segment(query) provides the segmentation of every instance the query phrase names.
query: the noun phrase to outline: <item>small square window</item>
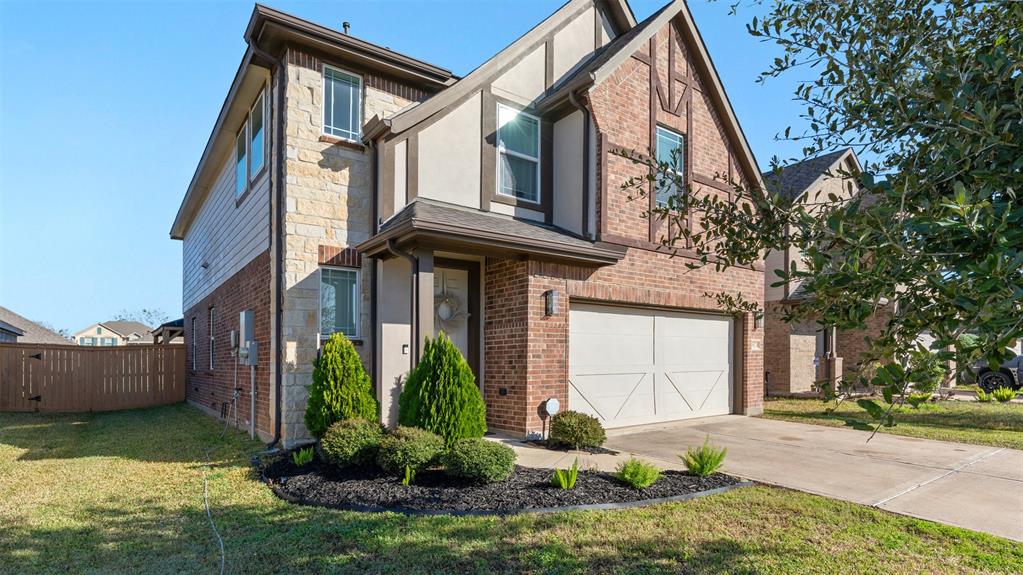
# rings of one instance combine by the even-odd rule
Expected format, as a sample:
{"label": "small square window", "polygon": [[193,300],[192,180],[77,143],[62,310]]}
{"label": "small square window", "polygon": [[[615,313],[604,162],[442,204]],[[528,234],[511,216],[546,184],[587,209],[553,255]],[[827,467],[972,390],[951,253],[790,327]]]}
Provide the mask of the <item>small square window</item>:
{"label": "small square window", "polygon": [[540,148],[540,127],[538,118],[504,105],[498,105],[498,121],[497,140],[499,156],[498,194],[508,196],[539,204]]}

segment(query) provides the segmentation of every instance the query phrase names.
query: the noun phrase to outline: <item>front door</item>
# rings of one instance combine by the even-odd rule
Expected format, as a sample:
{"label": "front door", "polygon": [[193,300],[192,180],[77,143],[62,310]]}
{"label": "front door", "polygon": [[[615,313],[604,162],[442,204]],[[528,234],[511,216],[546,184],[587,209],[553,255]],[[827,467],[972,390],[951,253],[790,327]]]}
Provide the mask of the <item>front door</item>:
{"label": "front door", "polygon": [[434,327],[435,333],[443,331],[451,340],[465,358],[475,374],[479,374],[477,361],[478,337],[478,262],[451,260],[448,265],[437,265],[434,270]]}

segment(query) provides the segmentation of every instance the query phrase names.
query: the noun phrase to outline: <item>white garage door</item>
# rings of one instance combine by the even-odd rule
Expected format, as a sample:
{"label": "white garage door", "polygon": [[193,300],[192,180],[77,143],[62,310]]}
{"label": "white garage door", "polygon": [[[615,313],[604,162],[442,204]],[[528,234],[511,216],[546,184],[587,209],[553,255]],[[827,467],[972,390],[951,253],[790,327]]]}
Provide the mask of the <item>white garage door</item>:
{"label": "white garage door", "polygon": [[596,416],[609,428],[731,413],[731,370],[732,344],[731,321],[728,317],[586,304],[570,304],[569,408]]}

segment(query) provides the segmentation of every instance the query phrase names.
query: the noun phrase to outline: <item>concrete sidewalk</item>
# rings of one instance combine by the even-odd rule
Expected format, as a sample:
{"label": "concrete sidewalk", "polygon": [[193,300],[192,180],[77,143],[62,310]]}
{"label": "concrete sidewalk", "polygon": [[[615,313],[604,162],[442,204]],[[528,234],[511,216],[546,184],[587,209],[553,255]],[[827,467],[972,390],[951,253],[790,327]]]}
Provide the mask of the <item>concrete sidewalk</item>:
{"label": "concrete sidewalk", "polygon": [[536,467],[569,467],[577,457],[581,467],[611,470],[622,460],[634,454],[669,469],[685,468],[677,456],[690,446],[700,445],[708,435],[715,446],[729,448],[723,471],[736,476],[880,508],[903,514],[1023,541],[1023,451],[878,434],[867,443],[868,432],[738,416],[725,416],[669,424],[610,430],[606,447],[622,452],[617,455],[592,455],[581,452],[555,452],[509,441],[519,454],[519,464]]}

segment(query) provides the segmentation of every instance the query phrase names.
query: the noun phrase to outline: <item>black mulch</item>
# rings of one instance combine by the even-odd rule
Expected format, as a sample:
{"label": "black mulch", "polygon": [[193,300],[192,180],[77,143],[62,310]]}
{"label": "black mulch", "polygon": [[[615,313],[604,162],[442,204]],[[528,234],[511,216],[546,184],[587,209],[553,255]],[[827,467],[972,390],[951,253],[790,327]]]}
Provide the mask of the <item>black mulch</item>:
{"label": "black mulch", "polygon": [[440,470],[424,470],[417,475],[412,486],[403,486],[399,479],[385,474],[375,467],[341,469],[316,462],[297,468],[288,457],[280,457],[261,468],[262,476],[280,497],[292,502],[338,508],[433,513],[439,512],[462,513],[507,513],[583,505],[627,503],[688,495],[739,484],[739,479],[721,473],[702,478],[675,471],[665,471],[655,484],[644,490],[637,490],[618,481],[611,473],[580,470],[575,488],[571,490],[562,490],[550,484],[551,470],[518,467],[506,481],[482,485],[449,477]]}

